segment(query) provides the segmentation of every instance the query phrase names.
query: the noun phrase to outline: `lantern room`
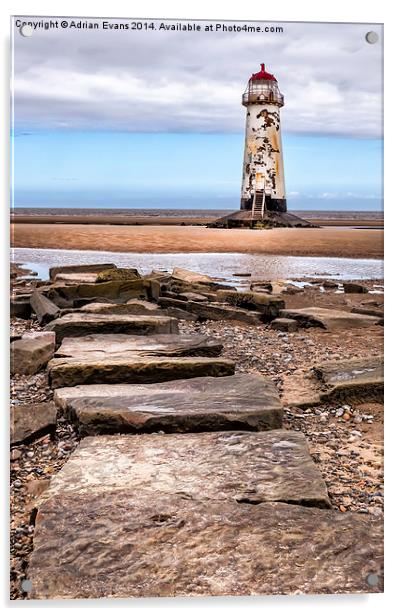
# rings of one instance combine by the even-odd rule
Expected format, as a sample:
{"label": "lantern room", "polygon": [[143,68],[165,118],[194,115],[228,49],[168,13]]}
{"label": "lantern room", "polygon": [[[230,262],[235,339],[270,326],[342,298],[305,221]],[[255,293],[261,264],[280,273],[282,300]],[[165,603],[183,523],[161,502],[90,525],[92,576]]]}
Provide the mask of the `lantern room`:
{"label": "lantern room", "polygon": [[245,92],[242,96],[242,105],[247,106],[250,104],[258,104],[269,103],[274,104],[280,107],[284,106],[284,97],[280,92],[276,78],[265,70],[265,64],[262,62],[260,71],[256,73],[253,73],[248,82],[247,88]]}

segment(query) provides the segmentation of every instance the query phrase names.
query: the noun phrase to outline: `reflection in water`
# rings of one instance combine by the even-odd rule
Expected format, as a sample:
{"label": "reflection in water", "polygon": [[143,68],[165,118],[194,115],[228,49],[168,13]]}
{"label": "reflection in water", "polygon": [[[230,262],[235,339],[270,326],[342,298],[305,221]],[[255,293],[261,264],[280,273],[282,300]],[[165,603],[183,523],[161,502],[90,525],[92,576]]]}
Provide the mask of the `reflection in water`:
{"label": "reflection in water", "polygon": [[[251,280],[276,280],[280,279],[324,277],[344,280],[359,279],[383,279],[383,259],[360,259],[313,257],[294,257],[270,255],[231,253],[179,253],[167,254],[145,253],[122,253],[91,251],[44,249],[14,248],[11,252],[12,261],[21,263],[38,273],[39,278],[48,279],[48,267],[88,263],[113,263],[122,267],[137,267],[143,275],[154,269],[161,269],[171,271],[173,267],[181,267],[197,271],[229,282],[238,286]],[[241,281],[236,274],[251,273],[251,278],[247,277]]]}

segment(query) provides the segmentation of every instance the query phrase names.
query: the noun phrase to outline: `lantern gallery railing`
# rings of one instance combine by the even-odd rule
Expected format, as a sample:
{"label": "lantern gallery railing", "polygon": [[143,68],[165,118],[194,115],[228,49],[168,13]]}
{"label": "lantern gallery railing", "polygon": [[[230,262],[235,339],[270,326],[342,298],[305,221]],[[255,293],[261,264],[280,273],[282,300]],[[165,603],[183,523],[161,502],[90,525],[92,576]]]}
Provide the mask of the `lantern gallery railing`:
{"label": "lantern gallery railing", "polygon": [[272,103],[280,107],[284,105],[284,97],[282,94],[274,92],[266,92],[250,91],[246,91],[242,96],[242,104],[246,106],[251,103]]}

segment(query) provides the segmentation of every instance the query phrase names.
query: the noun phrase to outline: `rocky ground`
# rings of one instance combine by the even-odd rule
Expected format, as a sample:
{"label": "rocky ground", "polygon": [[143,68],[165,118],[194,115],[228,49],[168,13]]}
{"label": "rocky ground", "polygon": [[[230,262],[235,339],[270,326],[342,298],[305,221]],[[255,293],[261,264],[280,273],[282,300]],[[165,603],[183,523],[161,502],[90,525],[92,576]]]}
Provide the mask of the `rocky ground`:
{"label": "rocky ground", "polygon": [[[323,404],[310,408],[285,407],[284,428],[305,433],[313,459],[319,468],[327,485],[334,509],[375,515],[381,513],[383,508],[383,405],[376,403],[354,404]],[[251,325],[225,321],[180,321],[180,332],[206,334],[221,341],[224,346],[224,356],[236,362],[236,371],[265,375],[271,378],[280,390],[284,377],[303,367],[308,368],[316,362],[354,357],[375,356],[382,354],[383,328],[377,325],[365,330],[342,330],[329,332],[316,328],[302,329],[293,333],[275,331],[264,325]],[[36,500],[47,487],[50,479],[63,466],[79,441],[75,427],[58,411],[56,434],[43,436],[33,442],[15,446],[11,451],[11,599],[26,598],[23,582],[32,548]],[[370,293],[350,294],[323,291],[317,284],[299,293],[287,294],[285,298],[287,309],[315,305],[324,307],[346,309],[363,304],[369,306],[376,300],[379,305],[384,297],[377,293],[383,281],[369,281],[368,286]],[[10,403],[15,405],[52,400],[52,391],[48,388],[45,370],[33,376],[13,376]],[[12,318],[12,335],[20,335],[24,332],[41,329],[36,321]]]}

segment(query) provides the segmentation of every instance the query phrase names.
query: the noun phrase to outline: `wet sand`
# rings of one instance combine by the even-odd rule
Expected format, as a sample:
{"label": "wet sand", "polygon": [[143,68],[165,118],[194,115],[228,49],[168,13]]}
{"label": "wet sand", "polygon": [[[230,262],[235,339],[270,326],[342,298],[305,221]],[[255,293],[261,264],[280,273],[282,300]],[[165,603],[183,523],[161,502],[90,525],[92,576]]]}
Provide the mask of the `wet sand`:
{"label": "wet sand", "polygon": [[[177,226],[181,225],[202,226],[215,221],[216,217],[210,214],[209,216],[200,216],[193,214],[184,214],[177,216],[155,214],[153,215],[142,215],[133,213],[129,215],[110,214],[82,214],[78,213],[62,214],[56,214],[21,214],[11,215],[11,222],[17,224],[79,224],[90,225],[94,224],[103,225],[126,225],[130,226],[143,225],[162,225]],[[383,218],[370,217],[360,218],[349,217],[343,218],[337,216],[332,218],[328,213],[325,217],[308,216],[303,214],[301,217],[312,222],[316,225],[321,226],[383,228]]]}
{"label": "wet sand", "polygon": [[203,226],[185,226],[143,225],[75,224],[20,223],[11,226],[11,243],[13,247],[94,250],[100,250],[114,252],[168,253],[187,252],[227,252],[254,253],[274,255],[364,258],[383,258],[383,229],[322,228],[318,229],[281,229],[261,230],[239,229],[209,229]]}

